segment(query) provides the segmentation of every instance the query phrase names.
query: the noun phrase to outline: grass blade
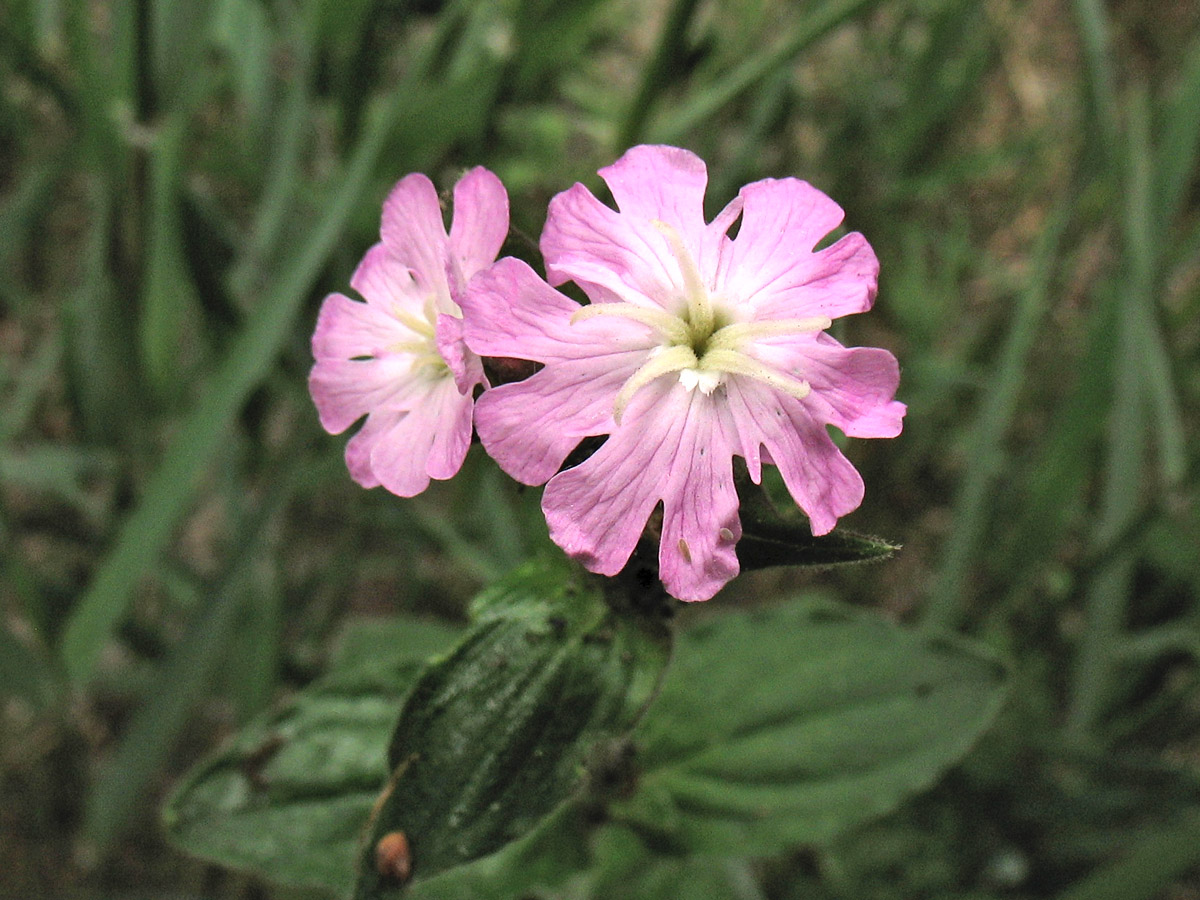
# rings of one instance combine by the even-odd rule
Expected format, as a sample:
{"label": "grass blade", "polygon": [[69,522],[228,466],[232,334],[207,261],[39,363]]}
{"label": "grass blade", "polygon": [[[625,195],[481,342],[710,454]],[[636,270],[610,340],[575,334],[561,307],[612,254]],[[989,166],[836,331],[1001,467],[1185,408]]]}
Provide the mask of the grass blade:
{"label": "grass blade", "polygon": [[923,614],[922,626],[933,630],[950,629],[959,625],[968,592],[968,577],[990,520],[990,499],[1008,459],[1004,441],[1017,409],[1017,402],[1028,371],[1027,361],[1049,306],[1049,293],[1061,239],[1072,203],[1073,196],[1060,204],[1041,232],[1033,254],[1032,275],[1021,296],[1014,321],[1004,343],[994,376],[989,381],[991,388],[983,400],[968,445],[967,458],[973,461],[965,475],[954,504],[954,526],[951,530],[941,564]]}
{"label": "grass blade", "polygon": [[143,396],[141,380],[134,376],[132,361],[127,351],[133,337],[126,310],[117,302],[109,267],[111,238],[118,216],[116,193],[111,182],[103,176],[93,176],[86,181],[88,233],[81,249],[81,279],[64,303],[64,332],[67,368],[76,407],[79,411],[85,437],[90,441],[118,446],[127,438]]}
{"label": "grass blade", "polygon": [[685,52],[684,39],[699,0],[675,0],[662,27],[658,43],[653,55],[644,66],[638,90],[618,131],[617,152],[636,143],[655,100],[662,90],[670,84],[672,69],[677,67]]}
{"label": "grass blade", "polygon": [[142,365],[152,386],[160,396],[173,397],[182,386],[186,371],[180,364],[180,353],[185,344],[183,329],[188,310],[196,306],[196,295],[182,258],[182,236],[180,224],[179,191],[181,185],[183,156],[188,121],[186,116],[178,111],[167,116],[156,132],[150,160],[150,194],[147,213],[147,251],[139,330]]}
{"label": "grass blade", "polygon": [[89,681],[100,652],[128,605],[131,591],[169,542],[175,528],[187,510],[204,471],[246,399],[270,369],[328,255],[332,251],[371,178],[376,161],[406,100],[405,91],[397,91],[389,106],[369,126],[360,141],[321,218],[272,291],[265,296],[217,368],[199,402],[180,427],[136,507],[123,524],[111,552],[105,558],[67,623],[61,650],[70,680],[77,685]]}
{"label": "grass blade", "polygon": [[1088,93],[1102,152],[1110,153],[1120,143],[1120,133],[1116,91],[1116,77],[1112,65],[1107,21],[1102,0],[1072,0],[1079,33],[1082,44]]}
{"label": "grass blade", "polygon": [[723,107],[792,61],[794,57],[838,26],[860,13],[877,4],[878,0],[828,0],[802,22],[800,26],[776,47],[759,57],[750,59],[730,72],[715,84],[700,92],[680,110],[651,130],[655,140],[671,143],[687,132],[708,119]]}
{"label": "grass blade", "polygon": [[1188,184],[1194,179],[1200,158],[1200,38],[1193,42],[1184,66],[1180,82],[1173,97],[1164,112],[1164,131],[1159,141],[1155,158],[1155,213],[1160,230],[1165,233],[1170,229],[1186,201]]}
{"label": "grass blade", "polygon": [[[1116,299],[1120,306],[1114,396],[1108,435],[1108,459],[1093,547],[1111,547],[1141,513],[1142,478],[1148,463],[1152,413],[1157,430],[1163,474],[1168,485],[1180,482],[1186,473],[1187,457],[1182,425],[1171,382],[1169,361],[1157,327],[1153,298],[1154,266],[1148,95],[1140,89],[1131,96],[1129,130],[1124,158],[1125,172],[1124,248],[1126,265]],[[1086,622],[1072,679],[1072,697],[1066,724],[1068,733],[1080,737],[1093,729],[1101,718],[1111,694],[1122,645],[1126,607],[1132,595],[1135,556],[1131,547],[1111,555],[1091,582],[1085,600]]]}
{"label": "grass blade", "polygon": [[1162,479],[1167,486],[1177,485],[1184,477],[1188,464],[1185,431],[1172,373],[1172,365],[1159,323],[1155,301],[1160,241],[1156,239],[1161,224],[1154,206],[1154,173],[1151,168],[1156,157],[1151,143],[1149,96],[1143,88],[1133,92],[1129,102],[1129,144],[1126,163],[1125,243],[1129,262],[1126,282],[1131,295],[1130,302],[1137,304],[1141,312],[1135,323],[1136,353],[1143,371],[1148,399],[1155,418]]}
{"label": "grass blade", "polygon": [[0,412],[0,448],[26,429],[34,412],[36,403],[51,380],[52,374],[58,370],[63,358],[63,344],[61,332],[56,328],[45,336],[28,361],[20,364],[11,383],[4,385],[5,405]]}
{"label": "grass blade", "polygon": [[300,179],[303,150],[311,139],[310,118],[312,43],[311,36],[315,26],[311,16],[306,20],[297,19],[293,24],[297,39],[291,41],[295,58],[293,71],[282,106],[278,113],[265,187],[258,201],[247,244],[231,275],[231,283],[235,296],[244,297],[249,293],[264,264],[276,251]]}
{"label": "grass blade", "polygon": [[83,830],[87,839],[101,851],[106,850],[128,825],[149,780],[162,767],[188,717],[221,662],[247,600],[248,571],[256,561],[264,527],[290,495],[294,480],[283,476],[276,478],[267,497],[241,528],[236,553],[210,601],[199,610],[191,626],[175,646],[144,703],[140,705],[112,758],[94,783],[88,799]]}

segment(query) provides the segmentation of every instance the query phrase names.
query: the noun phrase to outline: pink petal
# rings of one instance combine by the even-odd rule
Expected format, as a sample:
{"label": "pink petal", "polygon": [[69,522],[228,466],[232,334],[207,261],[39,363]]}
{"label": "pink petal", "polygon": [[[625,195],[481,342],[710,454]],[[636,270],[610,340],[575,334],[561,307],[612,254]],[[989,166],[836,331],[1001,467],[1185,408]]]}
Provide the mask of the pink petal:
{"label": "pink petal", "polygon": [[[667,590],[683,599],[707,599],[738,571],[733,546],[739,533],[728,448],[723,444],[711,397],[683,389],[677,382],[665,377],[644,388],[632,402],[621,425],[595,454],[578,466],[556,475],[547,485],[542,502],[553,541],[592,571],[613,576],[625,566],[650,514],[661,498],[664,505],[664,536],[660,551],[660,565]],[[733,539],[721,537],[721,528],[727,528]]]}
{"label": "pink petal", "polygon": [[875,296],[879,262],[861,234],[850,234],[814,255],[812,248],[841,222],[844,212],[830,198],[803,181],[790,179],[768,179],[745,186],[740,193],[744,203],[741,227],[731,245],[722,290],[740,299],[753,301],[759,318],[805,317],[821,314],[833,318],[868,310]]}
{"label": "pink petal", "polygon": [[886,350],[875,348],[846,348],[827,335],[822,335],[820,340],[805,351],[806,359],[799,374],[811,384],[812,392],[803,402],[816,420],[833,424],[850,437],[889,438],[897,436],[901,432],[906,406],[893,399],[899,383],[899,366],[894,356]]}
{"label": "pink petal", "polygon": [[407,267],[392,255],[382,243],[377,243],[368,250],[350,280],[350,286],[363,297],[371,307],[387,313],[397,306],[404,309],[420,312],[423,308],[425,294],[415,282]]}
{"label": "pink petal", "polygon": [[349,360],[355,357],[385,355],[388,347],[407,337],[407,331],[391,316],[372,305],[351,299],[341,294],[331,294],[322,302],[312,340],[312,354],[317,361],[332,359]]}
{"label": "pink petal", "polygon": [[743,199],[740,195],[729,202],[707,227],[702,239],[698,259],[700,270],[708,275],[710,280],[709,287],[715,292],[718,286],[725,283],[726,271],[731,260],[732,240],[727,236],[727,232],[741,215],[743,207]]}
{"label": "pink petal", "polygon": [[686,149],[657,145],[641,145],[632,148],[610,166],[600,169],[598,174],[605,180],[622,214],[637,220],[660,220],[676,228],[689,246],[698,247],[702,240],[705,224],[703,204],[707,181],[706,166],[702,159]]}
{"label": "pink petal", "polygon": [[825,315],[832,319],[869,310],[876,296],[879,264],[874,252],[860,233],[850,233],[829,247],[811,256],[805,266],[797,268],[792,283],[780,282],[763,291],[755,300],[758,318],[798,318],[816,315]]}
{"label": "pink petal", "polygon": [[[430,478],[445,479],[452,477],[460,468],[470,444],[472,399],[459,393],[452,379],[445,378],[430,385],[429,392],[422,402],[403,415],[388,411],[372,414],[357,439],[362,439],[365,446],[355,448],[355,454],[367,453],[370,473],[379,484],[398,496],[410,497],[420,493],[428,486]],[[381,415],[380,425],[374,426],[372,420]],[[350,447],[347,448],[347,463],[351,462]]]}
{"label": "pink petal", "polygon": [[693,390],[689,395],[691,406],[669,474],[668,485],[663,489],[664,515],[659,554],[660,576],[668,592],[679,600],[694,601],[709,599],[740,571],[735,546],[742,533],[738,514],[739,500],[734,485],[732,467],[733,445],[726,433],[720,403]]}
{"label": "pink petal", "polygon": [[834,425],[851,437],[894,437],[901,432],[905,405],[893,400],[899,381],[899,366],[894,356],[886,350],[875,348],[845,348],[825,332],[810,335],[760,339],[749,348],[752,355],[771,367],[808,382],[813,390],[802,402],[816,421]]}
{"label": "pink petal", "polygon": [[410,359],[401,355],[392,355],[378,359],[357,360],[343,359],[320,359],[312,369],[309,378],[309,389],[323,427],[332,434],[340,433],[364,415],[378,408],[407,409],[421,402],[424,391],[421,378],[413,378]]}
{"label": "pink petal", "polygon": [[747,445],[761,442],[767,452],[762,459],[777,464],[793,498],[809,518],[813,535],[822,535],[832,530],[838,518],[860,506],[864,491],[863,482],[857,471],[836,447],[821,423],[813,418],[802,402],[790,396],[777,393],[760,382],[737,376],[727,378],[725,386],[731,415],[744,453]]}
{"label": "pink petal", "polygon": [[473,431],[472,424],[474,401],[470,393],[465,396],[457,392],[457,388],[451,389],[449,382],[441,391],[439,398],[440,409],[429,411],[430,424],[437,430],[426,464],[426,472],[434,479],[445,480],[454,476],[461,467],[470,446]]}
{"label": "pink petal", "polygon": [[441,313],[437,320],[435,334],[438,351],[450,369],[460,393],[468,396],[472,395],[475,386],[487,383],[480,358],[465,345],[463,338],[463,321],[456,316]]}
{"label": "pink petal", "polygon": [[368,489],[380,486],[380,482],[371,467],[370,460],[371,453],[381,434],[386,433],[398,420],[407,415],[407,411],[382,409],[376,411],[367,417],[359,431],[346,443],[345,460],[352,479],[361,486]]}
{"label": "pink petal", "polygon": [[551,537],[567,554],[581,561],[590,571],[613,576],[625,566],[659,497],[658,489],[678,441],[684,423],[678,416],[662,415],[643,420],[643,412],[676,386],[661,378],[641,391],[626,411],[626,427],[617,429],[599,450],[581,464],[560,473],[549,481],[543,494],[542,505]]}
{"label": "pink petal", "polygon": [[701,272],[710,278],[718,266],[723,245],[727,242],[726,233],[741,212],[743,203],[740,196],[731,201],[710,225],[705,224],[704,199],[707,183],[707,173],[704,161],[687,149],[658,145],[641,145],[632,148],[613,164],[598,171],[609,188],[622,215],[633,221],[659,220],[675,227],[698,263]]}
{"label": "pink petal", "polygon": [[448,242],[441,208],[435,187],[428,177],[418,172],[405,177],[398,182],[384,202],[381,227],[382,242],[395,259],[409,268],[424,291],[433,291],[446,301],[450,296],[446,272]]}
{"label": "pink petal", "polygon": [[455,185],[453,217],[449,237],[449,244],[461,272],[462,284],[466,284],[477,272],[493,262],[507,236],[509,225],[509,207],[507,194],[498,177],[484,167],[477,167],[468,171]]}
{"label": "pink petal", "polygon": [[552,198],[540,243],[549,281],[553,286],[574,280],[596,303],[616,299],[673,309],[682,289],[678,266],[661,233],[647,220],[619,214],[598,201],[581,183]]}
{"label": "pink petal", "polygon": [[624,319],[599,317],[572,324],[571,319],[581,308],[579,304],[550,287],[526,263],[510,257],[501,260],[475,277],[462,299],[464,336],[468,347],[481,356],[512,357],[546,363],[595,356],[602,357],[650,347],[653,343],[645,327]]}
{"label": "pink petal", "polygon": [[523,483],[533,485],[543,484],[558,471],[567,456],[583,437],[609,433],[614,427],[612,413],[615,396],[624,383],[644,360],[645,353],[630,353],[623,358],[601,356],[557,363],[539,371],[524,381],[499,386],[485,392],[476,403],[475,426],[486,451],[510,476]]}

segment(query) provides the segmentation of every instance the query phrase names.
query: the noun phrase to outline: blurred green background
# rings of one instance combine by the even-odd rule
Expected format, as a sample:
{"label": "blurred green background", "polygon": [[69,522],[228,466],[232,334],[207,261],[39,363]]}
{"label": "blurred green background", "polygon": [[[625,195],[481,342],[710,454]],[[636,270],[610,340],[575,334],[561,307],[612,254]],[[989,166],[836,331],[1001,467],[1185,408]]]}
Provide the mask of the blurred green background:
{"label": "blurred green background", "polygon": [[172,780],[256,712],[317,676],[347,619],[398,612],[456,620],[472,592],[546,543],[536,490],[518,490],[474,447],[463,474],[411,501],[354,486],[340,459],[345,440],[321,433],[306,391],[310,334],[321,297],[341,288],[378,232],[380,202],[395,179],[422,170],[447,189],[464,168],[481,163],[499,174],[511,193],[514,233],[505,252],[532,259],[549,197],[579,179],[598,191],[595,170],[638,141],[686,145],[708,160],[712,212],[751,179],[797,174],[835,197],[882,258],[880,297],[872,314],[838,324],[844,342],[889,347],[901,360],[908,417],[901,438],[849,445],[867,483],[867,502],[845,524],[904,544],[894,561],[847,571],[746,575],[695,615],[814,586],[921,628],[964,630],[1012,659],[1014,688],[1003,718],[965,762],[925,796],[832,847],[741,865],[721,898],[1200,898],[1200,507],[1196,501],[1200,371],[1200,5],[1188,0],[733,0],[726,2],[339,0],[4,0],[0,17],[0,897],[256,898],[296,896],[188,859],[161,840],[155,813]]}

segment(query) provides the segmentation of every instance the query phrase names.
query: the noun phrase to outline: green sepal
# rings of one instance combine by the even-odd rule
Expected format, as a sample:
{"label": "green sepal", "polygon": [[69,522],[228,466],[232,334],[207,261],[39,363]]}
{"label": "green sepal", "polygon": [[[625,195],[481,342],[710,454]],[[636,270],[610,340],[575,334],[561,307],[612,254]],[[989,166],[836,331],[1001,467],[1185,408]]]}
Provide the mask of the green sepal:
{"label": "green sepal", "polygon": [[[594,777],[598,750],[630,731],[653,696],[668,658],[670,633],[663,621],[668,609],[656,593],[642,609],[633,609],[624,593],[564,562],[526,565],[472,603],[473,627],[451,653],[426,667],[405,703],[388,752],[393,774],[380,800],[361,853],[356,898],[398,897],[409,881],[420,882],[493,853],[526,834],[581,789],[591,769]],[[379,866],[376,854],[381,839],[401,832],[410,854],[402,874]]]}

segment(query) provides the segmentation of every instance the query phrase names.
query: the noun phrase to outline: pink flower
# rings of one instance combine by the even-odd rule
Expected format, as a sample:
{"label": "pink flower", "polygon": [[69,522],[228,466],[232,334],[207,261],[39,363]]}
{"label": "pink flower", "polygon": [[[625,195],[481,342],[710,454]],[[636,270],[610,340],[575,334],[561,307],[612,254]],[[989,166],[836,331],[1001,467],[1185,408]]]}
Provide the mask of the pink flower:
{"label": "pink flower", "polygon": [[462,343],[460,302],[468,280],[494,261],[508,231],[508,197],[497,176],[483,168],[468,171],[454,187],[454,219],[447,235],[436,190],[426,175],[412,174],[397,183],[383,206],[381,242],[369,249],[350,281],[365,303],[335,292],[322,303],[311,346],[316,360],[308,384],[324,429],[337,435],[365,415],[366,421],[346,447],[346,462],[353,479],[364,487],[382,486],[399,496],[415,496],[427,487],[431,478],[448,479],[460,469],[472,436],[473,390],[485,381],[480,359]]}
{"label": "pink flower", "polygon": [[[464,305],[466,343],[480,355],[526,358],[545,365],[530,378],[488,390],[476,406],[476,427],[485,448],[510,475],[527,484],[547,483],[542,503],[553,540],[593,571],[612,576],[625,565],[655,507],[662,502],[660,576],[671,594],[683,600],[707,600],[739,571],[735,548],[741,532],[731,457],[742,456],[755,483],[765,462],[777,465],[793,498],[809,517],[813,534],[824,534],[861,502],[864,483],[825,431],[829,424],[854,437],[892,437],[900,432],[905,406],[894,400],[899,365],[882,349],[844,347],[823,332],[835,318],[869,309],[876,293],[878,262],[866,240],[856,232],[815,253],[814,246],[843,220],[843,211],[820,191],[795,178],[750,183],[710,224],[703,217],[707,175],[703,161],[684,149],[639,145],[601,172],[619,206],[616,213],[578,184],[553,199],[541,243],[551,285],[573,280],[592,301],[584,307],[556,291],[519,260],[503,259],[476,281]],[[560,472],[565,458],[584,437],[609,435],[586,461]],[[741,216],[736,239],[726,233]]]}

